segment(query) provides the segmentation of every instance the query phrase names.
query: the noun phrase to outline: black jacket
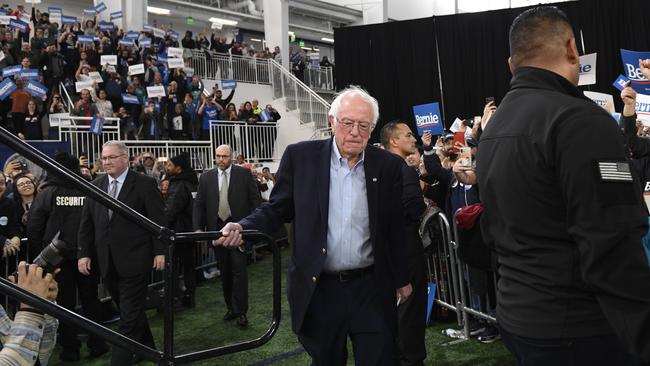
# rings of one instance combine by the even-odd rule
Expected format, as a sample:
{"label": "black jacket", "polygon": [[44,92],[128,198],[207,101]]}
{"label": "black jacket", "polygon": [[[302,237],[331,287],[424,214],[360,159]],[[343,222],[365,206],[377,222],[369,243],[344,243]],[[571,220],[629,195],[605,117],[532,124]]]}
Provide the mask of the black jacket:
{"label": "black jacket", "polygon": [[196,173],[192,170],[188,170],[183,172],[177,176],[173,176],[170,180],[170,184],[168,190],[167,197],[165,201],[165,211],[166,221],[169,228],[177,232],[186,232],[193,231],[192,222],[193,205],[194,201],[192,193],[197,191],[198,179]]}
{"label": "black jacket", "polygon": [[616,333],[623,344],[650,361],[650,270],[640,239],[648,231],[647,214],[629,170],[622,133],[610,115],[586,97],[565,78],[546,70],[527,67],[517,71],[511,82],[511,88],[482,135],[477,160],[477,171],[482,201],[485,206],[481,224],[485,238],[494,243],[498,256],[500,274],[497,313],[500,326],[516,335],[534,338],[560,338],[583,337]]}
{"label": "black jacket", "polygon": [[20,235],[20,227],[18,213],[18,209],[15,200],[2,196],[0,199],[0,245],[4,245],[5,240]]}
{"label": "black jacket", "polygon": [[[50,241],[60,231],[59,238],[68,244],[68,248],[74,249],[78,248],[77,237],[81,213],[86,197],[79,191],[60,181],[55,177],[50,177],[48,183],[35,198],[30,210],[27,226],[27,234],[31,249],[32,245],[39,253]],[[66,257],[77,259],[76,252],[66,253]]]}

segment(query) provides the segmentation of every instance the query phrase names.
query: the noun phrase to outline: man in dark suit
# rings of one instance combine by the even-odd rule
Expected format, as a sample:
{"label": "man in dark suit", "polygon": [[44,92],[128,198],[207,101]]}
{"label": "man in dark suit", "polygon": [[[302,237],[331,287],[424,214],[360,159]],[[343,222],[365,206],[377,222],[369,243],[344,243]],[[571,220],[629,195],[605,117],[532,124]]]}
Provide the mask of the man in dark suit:
{"label": "man in dark suit", "polygon": [[396,156],[367,144],[379,116],[377,100],[360,88],[350,87],[338,95],[332,104],[329,119],[334,135],[333,139],[303,142],[287,147],[277,172],[277,181],[269,201],[239,223],[229,223],[222,231],[224,236],[214,243],[228,247],[242,245],[241,229],[256,229],[271,234],[285,222],[293,221],[294,246],[288,272],[288,296],[291,309],[292,328],[316,365],[345,365],[347,360],[347,337],[353,341],[355,364],[392,365],[396,362],[394,346],[397,320],[396,301],[406,301],[411,292],[405,258],[406,252],[403,242],[405,238],[403,209],[401,200],[402,184],[401,160]]}
{"label": "man in dark suit", "polygon": [[[165,246],[147,231],[117,213],[113,212],[92,199],[87,199],[83,208],[78,237],[80,252],[78,256],[78,270],[87,276],[95,263],[91,263],[91,257],[96,253],[100,271],[107,289],[120,309],[119,331],[126,336],[154,348],[154,342],[143,307],[151,268],[162,271],[165,265]],[[107,174],[94,180],[93,184],[141,214],[160,224],[165,224],[163,199],[154,179],[129,170],[128,149],[122,142],[110,141],[104,144],[101,157],[104,169]],[[135,362],[131,351],[114,347],[112,354],[111,365],[116,366],[130,365]]]}
{"label": "man in dark suit", "polygon": [[407,124],[401,121],[394,121],[383,125],[380,136],[383,148],[403,158],[402,170],[403,178],[403,185],[402,200],[405,211],[406,236],[405,247],[409,272],[409,280],[413,287],[413,292],[410,298],[398,306],[398,332],[397,343],[400,365],[422,365],[426,357],[425,336],[427,297],[427,282],[426,265],[423,246],[419,233],[420,219],[426,208],[418,176],[414,168],[406,165],[406,157],[416,152],[415,144],[416,140]]}
{"label": "man in dark suit", "polygon": [[[227,145],[221,145],[216,150],[216,160],[217,168],[208,171],[201,175],[194,206],[193,221],[195,230],[203,230],[214,231],[219,230],[228,222],[241,220],[248,215],[261,204],[261,196],[255,179],[250,169],[237,166],[232,164],[232,148]],[[248,297],[247,256],[243,248],[228,248],[220,246],[215,248],[217,259],[221,274],[224,299],[228,309],[223,319],[227,321],[236,319],[239,326],[244,327],[248,325],[248,320],[246,314],[248,310]]]}

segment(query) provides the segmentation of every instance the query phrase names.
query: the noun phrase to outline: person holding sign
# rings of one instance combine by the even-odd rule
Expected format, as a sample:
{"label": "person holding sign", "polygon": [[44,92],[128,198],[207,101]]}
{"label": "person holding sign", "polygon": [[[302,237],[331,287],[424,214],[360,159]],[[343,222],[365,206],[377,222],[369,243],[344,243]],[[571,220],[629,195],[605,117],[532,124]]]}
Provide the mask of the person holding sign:
{"label": "person holding sign", "polygon": [[620,129],[607,112],[587,98],[577,87],[579,79],[579,55],[572,25],[565,13],[553,6],[540,6],[525,11],[514,20],[510,29],[510,56],[508,63],[512,73],[511,86],[481,137],[476,170],[484,206],[481,225],[485,243],[492,243],[498,255],[500,277],[498,282],[497,317],[503,342],[520,365],[637,365],[650,360],[650,271],[641,240],[648,230],[647,210],[638,194]]}
{"label": "person holding sign", "polygon": [[214,120],[214,121],[218,120],[219,113],[223,110],[223,107],[214,101],[213,97],[205,97],[201,105],[198,110],[198,114],[203,116],[203,121],[202,128],[200,134],[200,140],[210,140],[210,121]]}

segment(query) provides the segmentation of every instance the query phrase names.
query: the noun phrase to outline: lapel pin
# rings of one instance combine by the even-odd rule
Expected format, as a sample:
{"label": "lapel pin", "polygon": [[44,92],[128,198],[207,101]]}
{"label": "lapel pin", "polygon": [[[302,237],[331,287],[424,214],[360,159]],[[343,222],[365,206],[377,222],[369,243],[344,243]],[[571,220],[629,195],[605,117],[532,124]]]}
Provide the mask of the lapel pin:
{"label": "lapel pin", "polygon": [[372,180],[373,182],[377,182],[377,178],[375,177],[373,177]]}

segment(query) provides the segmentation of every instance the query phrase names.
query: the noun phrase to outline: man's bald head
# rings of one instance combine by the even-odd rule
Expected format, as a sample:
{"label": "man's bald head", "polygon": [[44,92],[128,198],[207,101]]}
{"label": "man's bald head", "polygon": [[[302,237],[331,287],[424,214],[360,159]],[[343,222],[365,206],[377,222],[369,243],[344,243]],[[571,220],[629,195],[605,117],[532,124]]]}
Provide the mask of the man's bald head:
{"label": "man's bald head", "polygon": [[569,21],[564,12],[553,6],[540,6],[526,11],[519,15],[513,22],[510,28],[509,38],[511,63],[514,69],[520,66],[524,66],[533,61],[537,61],[555,58],[569,40],[574,37],[573,30]]}
{"label": "man's bald head", "polygon": [[215,158],[218,169],[225,170],[229,168],[232,162],[232,148],[228,145],[219,145],[216,150],[216,154]]}

